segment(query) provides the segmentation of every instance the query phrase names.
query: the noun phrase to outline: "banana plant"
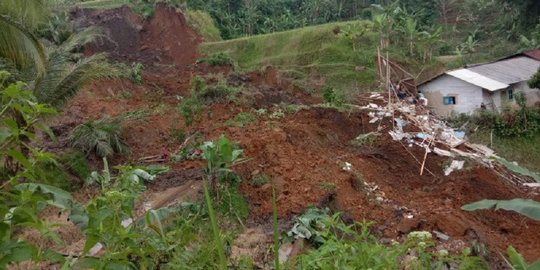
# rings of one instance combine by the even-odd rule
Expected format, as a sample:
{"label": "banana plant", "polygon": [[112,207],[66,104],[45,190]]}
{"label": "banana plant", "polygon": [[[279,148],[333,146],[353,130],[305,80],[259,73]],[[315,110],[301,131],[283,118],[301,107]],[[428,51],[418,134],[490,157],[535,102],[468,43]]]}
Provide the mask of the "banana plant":
{"label": "banana plant", "polygon": [[221,135],[217,141],[209,141],[204,143],[200,148],[203,153],[203,158],[207,161],[207,165],[205,172],[212,187],[214,194],[218,195],[218,181],[223,182],[228,185],[234,184],[237,179],[232,172],[231,167],[242,161],[243,149],[236,149],[224,135]]}

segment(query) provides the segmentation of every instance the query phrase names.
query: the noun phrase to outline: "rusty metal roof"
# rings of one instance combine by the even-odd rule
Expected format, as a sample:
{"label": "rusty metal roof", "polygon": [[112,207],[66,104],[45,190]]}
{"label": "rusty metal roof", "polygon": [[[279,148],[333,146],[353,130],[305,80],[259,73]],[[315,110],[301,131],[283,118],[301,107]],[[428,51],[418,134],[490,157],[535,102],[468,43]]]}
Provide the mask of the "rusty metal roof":
{"label": "rusty metal roof", "polygon": [[536,60],[539,60],[540,62],[540,49],[534,49],[536,50],[532,50],[524,52],[523,51],[523,55],[525,55]]}

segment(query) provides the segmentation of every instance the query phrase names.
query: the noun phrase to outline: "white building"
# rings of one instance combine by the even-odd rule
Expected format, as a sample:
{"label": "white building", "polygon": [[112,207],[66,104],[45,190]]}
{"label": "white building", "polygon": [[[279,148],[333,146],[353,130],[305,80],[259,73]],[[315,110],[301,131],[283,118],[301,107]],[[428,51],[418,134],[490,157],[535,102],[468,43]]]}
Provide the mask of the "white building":
{"label": "white building", "polygon": [[448,116],[454,113],[470,113],[480,108],[482,103],[490,110],[499,111],[505,106],[515,106],[514,95],[518,92],[523,92],[527,98],[528,105],[532,106],[540,101],[540,90],[528,88],[527,82],[537,71],[540,66],[540,50],[534,50],[491,63],[475,65],[444,73],[418,86],[419,91],[423,93],[429,101],[429,105],[438,115]]}

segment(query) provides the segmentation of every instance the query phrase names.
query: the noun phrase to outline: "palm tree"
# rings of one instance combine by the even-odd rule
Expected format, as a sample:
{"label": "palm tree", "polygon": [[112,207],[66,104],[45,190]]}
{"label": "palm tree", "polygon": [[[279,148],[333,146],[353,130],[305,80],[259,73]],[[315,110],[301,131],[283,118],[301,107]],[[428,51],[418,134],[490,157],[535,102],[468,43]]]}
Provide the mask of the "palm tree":
{"label": "palm tree", "polygon": [[48,0],[0,0],[0,55],[0,69],[17,69],[20,73],[29,74],[23,78],[32,89],[39,102],[51,104],[56,107],[61,105],[87,83],[95,79],[121,76],[121,70],[107,61],[104,53],[86,57],[74,52],[83,46],[101,36],[101,32],[96,28],[87,28],[75,34],[72,30],[70,36],[58,45],[51,43],[47,48],[34,34],[40,26],[44,26],[49,16],[48,9]]}
{"label": "palm tree", "polygon": [[33,88],[34,94],[37,98],[39,102],[49,104],[55,107],[59,107],[85,85],[90,82],[97,79],[118,77],[125,73],[120,67],[107,61],[106,54],[96,54],[88,57],[84,57],[80,54],[73,52],[98,38],[102,37],[101,31],[97,28],[91,27],[77,33],[73,33],[69,38],[58,46],[52,45],[47,48],[48,54],[48,59],[46,65],[46,74],[40,79],[35,81]]}
{"label": "palm tree", "polygon": [[0,58],[4,58],[19,69],[26,69],[31,68],[35,70],[38,76],[42,76],[45,72],[46,54],[44,47],[34,34],[38,27],[45,22],[48,15],[48,9],[46,4],[46,0],[2,0],[0,3],[0,38]]}

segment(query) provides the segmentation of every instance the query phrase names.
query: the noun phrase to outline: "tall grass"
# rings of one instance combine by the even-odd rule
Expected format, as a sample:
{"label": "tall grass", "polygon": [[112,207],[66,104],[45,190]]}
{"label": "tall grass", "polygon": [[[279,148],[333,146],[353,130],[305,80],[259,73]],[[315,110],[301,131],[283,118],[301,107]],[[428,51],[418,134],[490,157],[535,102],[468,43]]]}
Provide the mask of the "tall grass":
{"label": "tall grass", "polygon": [[[342,90],[356,91],[374,86],[375,72],[374,62],[376,51],[377,38],[375,33],[368,30],[358,43],[354,51],[350,40],[334,33],[335,29],[345,29],[356,22],[340,22],[302,28],[288,31],[242,38],[231,40],[205,43],[201,45],[201,51],[206,54],[223,52],[231,56],[241,70],[256,70],[266,65],[272,65],[277,67],[288,75],[303,83],[313,75],[319,75],[323,77],[326,85]],[[360,22],[361,27],[370,27],[370,22]]]}
{"label": "tall grass", "polygon": [[496,152],[499,155],[511,162],[516,162],[525,167],[536,172],[540,172],[540,135],[535,135],[531,137],[517,137],[505,138],[493,135],[493,140],[491,141],[490,131],[486,130],[478,130],[477,132],[471,135],[471,141],[475,143],[479,143],[491,146]]}
{"label": "tall grass", "polygon": [[225,258],[225,254],[219,228],[217,222],[214,210],[212,206],[212,201],[207,185],[206,180],[204,180],[203,186],[204,190],[205,200],[210,218],[213,233],[214,243],[216,247],[218,253],[219,261],[219,269],[223,270],[227,268],[227,262]]}
{"label": "tall grass", "polygon": [[275,189],[275,183],[272,183],[272,199],[273,221],[273,230],[274,252],[274,259],[275,269],[278,270],[280,269],[279,252],[279,233],[278,224],[277,211],[277,207]]}

